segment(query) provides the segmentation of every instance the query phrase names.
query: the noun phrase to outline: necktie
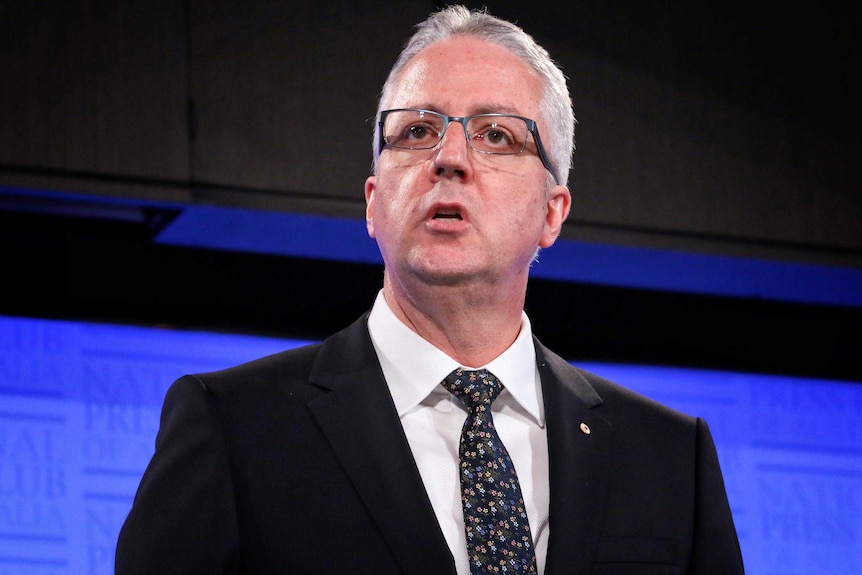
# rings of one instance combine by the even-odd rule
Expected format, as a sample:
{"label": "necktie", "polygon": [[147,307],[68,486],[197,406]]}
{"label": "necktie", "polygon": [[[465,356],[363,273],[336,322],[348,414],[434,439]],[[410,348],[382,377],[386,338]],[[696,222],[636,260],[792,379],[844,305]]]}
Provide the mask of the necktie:
{"label": "necktie", "polygon": [[517,574],[536,573],[536,563],[531,534],[524,503],[514,466],[494,427],[490,405],[503,389],[502,383],[487,370],[469,371],[458,368],[443,381],[444,387],[461,400],[470,411],[462,430],[459,449],[461,494],[471,574],[506,573]]}

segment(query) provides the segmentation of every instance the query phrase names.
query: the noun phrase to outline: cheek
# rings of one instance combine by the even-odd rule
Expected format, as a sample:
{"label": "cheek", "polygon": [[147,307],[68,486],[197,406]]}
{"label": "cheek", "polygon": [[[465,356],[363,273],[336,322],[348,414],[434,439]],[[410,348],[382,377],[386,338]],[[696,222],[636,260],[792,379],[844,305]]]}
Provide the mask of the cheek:
{"label": "cheek", "polygon": [[535,184],[525,180],[521,186],[512,187],[505,193],[505,198],[498,202],[498,218],[513,227],[513,231],[519,231],[529,235],[531,230],[540,229],[544,226],[547,210],[547,203],[544,192],[535,189]]}
{"label": "cheek", "polygon": [[531,250],[539,245],[542,240],[545,229],[547,206],[546,202],[542,199],[521,206],[519,210],[513,206],[511,210],[510,220],[507,221],[507,229],[503,230],[506,233],[519,236],[518,243],[522,243]]}
{"label": "cheek", "polygon": [[407,200],[407,194],[396,189],[381,187],[375,192],[374,211],[374,223],[375,231],[377,236],[383,235],[402,227],[409,216],[410,210]]}

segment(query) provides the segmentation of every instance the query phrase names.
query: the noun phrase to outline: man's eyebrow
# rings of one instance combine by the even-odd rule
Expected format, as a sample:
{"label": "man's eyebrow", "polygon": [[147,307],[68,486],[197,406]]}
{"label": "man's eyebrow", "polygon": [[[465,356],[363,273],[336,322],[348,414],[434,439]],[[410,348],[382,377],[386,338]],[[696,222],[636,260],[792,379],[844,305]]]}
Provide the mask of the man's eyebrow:
{"label": "man's eyebrow", "polygon": [[505,105],[498,105],[486,104],[473,108],[472,115],[479,114],[504,113],[505,114],[518,114],[517,110],[509,106]]}
{"label": "man's eyebrow", "polygon": [[[470,111],[467,115],[489,114],[498,113],[520,115],[517,110],[509,105],[495,104],[482,104],[471,107]],[[442,114],[449,115],[443,107],[426,102],[421,104],[408,107],[414,109],[424,109]]]}

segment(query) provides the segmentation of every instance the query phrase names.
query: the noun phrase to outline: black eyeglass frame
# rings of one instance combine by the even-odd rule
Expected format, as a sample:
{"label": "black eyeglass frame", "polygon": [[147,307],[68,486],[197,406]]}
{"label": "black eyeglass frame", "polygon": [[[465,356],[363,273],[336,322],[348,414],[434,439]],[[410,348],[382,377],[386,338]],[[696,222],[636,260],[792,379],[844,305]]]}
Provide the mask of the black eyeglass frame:
{"label": "black eyeglass frame", "polygon": [[472,118],[493,117],[510,117],[519,119],[524,121],[527,127],[527,131],[533,136],[539,158],[545,168],[551,173],[555,182],[559,183],[553,166],[542,143],[536,121],[532,119],[514,114],[498,113],[490,113],[478,114],[462,117],[449,116],[432,110],[413,108],[400,108],[396,109],[381,110],[378,115],[378,156],[388,144],[383,129],[387,115],[394,112],[414,112],[432,114],[443,119],[444,123],[437,142],[429,147],[421,147],[391,146],[396,149],[420,150],[427,149],[434,149],[441,141],[450,123],[458,123],[462,125],[468,145],[476,152],[491,155],[516,155],[522,153],[526,148],[526,140],[521,151],[509,154],[482,150],[477,150],[470,142],[470,138],[467,128],[467,124]]}

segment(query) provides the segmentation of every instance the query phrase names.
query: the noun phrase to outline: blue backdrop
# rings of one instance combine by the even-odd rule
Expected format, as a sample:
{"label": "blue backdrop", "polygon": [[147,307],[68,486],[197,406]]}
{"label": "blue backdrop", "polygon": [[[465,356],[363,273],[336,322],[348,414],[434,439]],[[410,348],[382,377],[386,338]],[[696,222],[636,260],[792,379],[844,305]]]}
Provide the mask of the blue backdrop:
{"label": "blue backdrop", "polygon": [[[87,323],[0,317],[0,575],[111,575],[116,538],[154,444],[162,398],[167,388],[180,374],[217,369],[306,342],[271,338]],[[862,572],[862,384],[664,367],[573,362],[687,413],[706,417],[714,433],[749,575],[830,575]]]}

